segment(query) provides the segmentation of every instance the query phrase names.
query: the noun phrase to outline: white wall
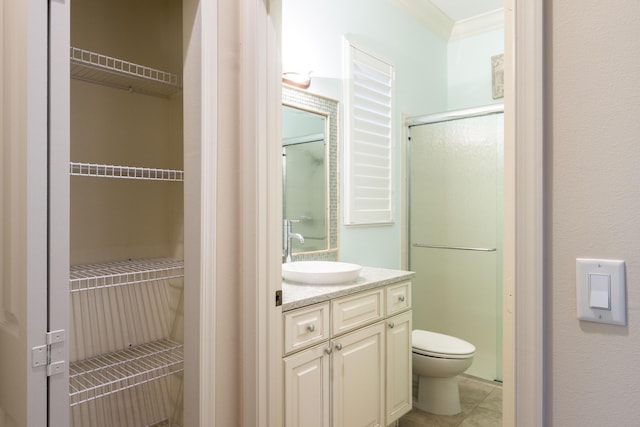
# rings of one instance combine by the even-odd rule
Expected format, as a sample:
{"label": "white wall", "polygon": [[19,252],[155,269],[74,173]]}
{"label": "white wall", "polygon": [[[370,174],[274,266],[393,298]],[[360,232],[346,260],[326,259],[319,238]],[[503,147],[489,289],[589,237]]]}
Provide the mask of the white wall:
{"label": "white wall", "polygon": [[[546,410],[547,426],[636,426],[640,417],[640,363],[640,288],[637,283],[640,270],[639,242],[640,230],[640,119],[640,65],[638,27],[640,4],[637,0],[619,0],[612,8],[610,3],[588,0],[581,2],[547,2],[546,26],[548,78],[544,93],[547,97],[546,212],[547,217],[546,246],[547,297],[545,311],[547,327]],[[628,298],[628,326],[617,326],[581,322],[576,319],[575,257],[595,257],[625,260]]]}
{"label": "white wall", "polygon": [[[401,248],[400,188],[401,134],[402,114],[410,116],[445,111],[447,107],[447,43],[391,4],[388,0],[360,0],[356,1],[330,0],[319,3],[309,0],[284,0],[283,4],[282,49],[284,71],[312,72],[313,79],[309,91],[340,100],[341,116],[340,120],[344,123],[342,73],[343,35],[347,37],[361,47],[379,55],[395,64],[396,76],[395,146],[394,157],[394,205],[396,222],[390,226],[360,227],[340,227],[340,260],[388,268],[399,268]],[[344,144],[344,136],[340,135],[340,144]]]}

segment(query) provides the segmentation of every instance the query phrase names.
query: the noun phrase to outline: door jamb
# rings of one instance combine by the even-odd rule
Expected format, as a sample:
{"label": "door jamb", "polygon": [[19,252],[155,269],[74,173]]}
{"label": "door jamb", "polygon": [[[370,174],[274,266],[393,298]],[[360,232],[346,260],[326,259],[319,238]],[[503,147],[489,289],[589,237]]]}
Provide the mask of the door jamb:
{"label": "door jamb", "polygon": [[504,342],[504,361],[503,420],[504,426],[544,426],[544,324],[543,320],[544,300],[544,237],[543,100],[543,71],[544,39],[543,0],[505,0],[505,225],[503,286],[504,300]]}
{"label": "door jamb", "polygon": [[[503,404],[503,422],[505,426],[542,426],[544,419],[543,391],[544,387],[543,284],[544,227],[543,214],[544,202],[543,181],[543,31],[543,0],[505,0],[505,222],[504,263],[504,342],[512,344],[504,346],[504,370],[505,390]],[[273,219],[267,223],[260,223],[261,235],[273,235],[268,231],[277,228]],[[266,92],[275,94],[280,81],[272,76],[267,83]],[[269,402],[269,387],[259,389],[258,401]],[[268,363],[271,372],[281,372],[281,361],[273,359]],[[276,257],[269,257],[268,270],[277,271]],[[253,95],[258,101],[267,95],[256,87]],[[270,45],[267,57],[277,56],[277,46]],[[268,312],[262,312],[258,320],[265,323],[269,320]],[[266,33],[266,28],[259,29]]]}

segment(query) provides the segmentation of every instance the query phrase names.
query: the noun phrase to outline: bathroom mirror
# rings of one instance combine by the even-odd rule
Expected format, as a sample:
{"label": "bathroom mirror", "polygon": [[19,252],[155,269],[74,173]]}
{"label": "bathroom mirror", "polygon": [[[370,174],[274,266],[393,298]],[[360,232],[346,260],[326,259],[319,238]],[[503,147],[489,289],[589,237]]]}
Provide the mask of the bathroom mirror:
{"label": "bathroom mirror", "polygon": [[292,220],[291,232],[301,234],[304,238],[304,243],[300,243],[297,239],[291,239],[292,260],[337,260],[338,230],[337,224],[338,212],[338,117],[338,105],[337,101],[288,86],[282,85],[282,114],[283,192],[283,219]]}

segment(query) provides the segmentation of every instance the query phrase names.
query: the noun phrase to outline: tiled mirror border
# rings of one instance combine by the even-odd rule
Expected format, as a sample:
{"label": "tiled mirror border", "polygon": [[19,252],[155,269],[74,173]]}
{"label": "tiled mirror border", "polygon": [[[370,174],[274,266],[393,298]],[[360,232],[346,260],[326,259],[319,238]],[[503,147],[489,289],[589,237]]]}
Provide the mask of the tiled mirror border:
{"label": "tiled mirror border", "polygon": [[338,101],[336,100],[285,85],[282,85],[282,103],[294,107],[326,115],[329,120],[329,240],[329,247],[325,250],[305,252],[293,254],[292,259],[296,261],[305,260],[337,260],[338,250],[338,229],[339,207],[339,184],[338,167],[339,163],[338,150],[338,132],[339,128]]}

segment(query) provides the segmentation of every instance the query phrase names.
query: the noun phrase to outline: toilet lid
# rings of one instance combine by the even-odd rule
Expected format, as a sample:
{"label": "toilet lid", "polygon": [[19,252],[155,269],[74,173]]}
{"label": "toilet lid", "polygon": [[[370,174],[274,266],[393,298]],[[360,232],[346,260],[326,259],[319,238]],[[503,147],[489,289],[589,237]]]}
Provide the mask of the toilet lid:
{"label": "toilet lid", "polygon": [[468,357],[474,354],[475,350],[475,346],[461,339],[446,335],[429,331],[419,330],[412,330],[412,346],[414,352],[434,357],[453,358],[459,358]]}

